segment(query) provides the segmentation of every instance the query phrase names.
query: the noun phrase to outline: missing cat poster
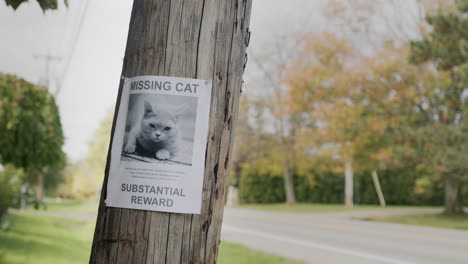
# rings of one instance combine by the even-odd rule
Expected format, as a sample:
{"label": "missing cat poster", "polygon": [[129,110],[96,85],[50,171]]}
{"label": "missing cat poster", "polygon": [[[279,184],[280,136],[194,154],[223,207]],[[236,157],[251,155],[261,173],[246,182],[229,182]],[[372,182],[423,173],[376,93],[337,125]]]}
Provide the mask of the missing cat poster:
{"label": "missing cat poster", "polygon": [[127,78],[124,82],[111,150],[110,168],[107,189],[106,205],[112,207],[183,213],[199,214],[201,209],[203,179],[209,120],[209,112],[211,96],[211,81],[183,78],[159,76],[140,76],[132,78]]}

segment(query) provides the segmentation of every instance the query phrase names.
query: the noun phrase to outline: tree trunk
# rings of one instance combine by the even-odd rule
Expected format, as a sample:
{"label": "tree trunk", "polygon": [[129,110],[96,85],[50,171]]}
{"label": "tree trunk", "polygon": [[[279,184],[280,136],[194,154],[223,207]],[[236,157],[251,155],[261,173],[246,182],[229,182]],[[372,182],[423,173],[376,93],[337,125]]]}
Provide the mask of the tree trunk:
{"label": "tree trunk", "polygon": [[465,181],[461,180],[460,179],[459,185],[459,189],[458,193],[460,209],[461,209],[461,213],[465,213],[465,208],[464,199],[462,198],[466,197],[464,191],[464,187],[466,183]]}
{"label": "tree trunk", "polygon": [[44,198],[44,173],[39,171],[38,173],[37,171],[37,182],[35,188],[35,192],[36,198],[38,201],[42,201]]}
{"label": "tree trunk", "polygon": [[[234,133],[233,134],[241,89],[243,68],[246,60],[245,50],[249,39],[249,20],[252,0],[186,0],[156,1],[134,0],[122,73],[126,78],[141,75],[159,75],[213,80],[207,152],[195,155],[206,155],[201,212],[199,215],[158,212],[106,207],[104,203],[109,169],[109,154],[92,248],[90,263],[215,263],[217,258],[226,189],[228,166],[230,158]],[[121,80],[115,113],[117,113],[123,85]],[[114,116],[112,135],[114,134],[116,117]]]}
{"label": "tree trunk", "polygon": [[296,202],[295,193],[294,189],[293,176],[291,173],[291,171],[288,164],[286,164],[284,169],[283,170],[283,175],[285,187],[286,199],[286,203],[289,204],[293,204]]}
{"label": "tree trunk", "polygon": [[353,159],[349,158],[346,160],[345,167],[345,205],[348,209],[353,207],[353,175],[352,160]]}
{"label": "tree trunk", "polygon": [[[293,172],[296,171],[295,165],[296,157],[296,151],[295,147],[296,143],[295,141],[297,129],[299,125],[299,122],[296,115],[292,115],[290,119],[291,128],[291,132],[290,136],[286,138],[283,142],[283,146],[284,152],[287,156],[284,160],[283,176],[284,180],[286,197],[286,204],[292,204],[296,203],[296,198],[295,193]],[[282,134],[285,135],[284,129],[284,125],[282,122],[281,127]]]}
{"label": "tree trunk", "polygon": [[463,212],[463,207],[461,203],[461,185],[459,180],[456,176],[452,174],[447,174],[449,175],[445,175],[445,213],[450,215],[457,214],[462,214]]}
{"label": "tree trunk", "polygon": [[228,190],[226,206],[229,207],[237,206],[240,204],[239,201],[239,194],[238,187],[236,186],[229,185]]}

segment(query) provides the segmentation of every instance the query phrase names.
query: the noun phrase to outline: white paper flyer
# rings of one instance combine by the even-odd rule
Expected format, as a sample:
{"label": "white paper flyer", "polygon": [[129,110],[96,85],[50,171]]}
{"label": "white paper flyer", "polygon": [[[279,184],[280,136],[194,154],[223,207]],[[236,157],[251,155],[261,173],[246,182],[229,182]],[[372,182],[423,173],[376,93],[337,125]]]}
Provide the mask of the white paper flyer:
{"label": "white paper flyer", "polygon": [[126,79],[122,92],[111,152],[111,159],[107,189],[106,206],[157,211],[199,214],[201,209],[202,190],[209,119],[209,115],[212,85],[211,81],[193,79],[158,76],[140,76]]}

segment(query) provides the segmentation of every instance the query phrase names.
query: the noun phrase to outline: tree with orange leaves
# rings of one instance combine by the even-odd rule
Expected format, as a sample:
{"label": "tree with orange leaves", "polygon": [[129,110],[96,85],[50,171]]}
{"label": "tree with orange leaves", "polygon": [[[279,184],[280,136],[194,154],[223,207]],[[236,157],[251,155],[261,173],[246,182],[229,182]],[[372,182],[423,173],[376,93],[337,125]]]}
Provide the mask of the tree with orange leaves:
{"label": "tree with orange leaves", "polygon": [[352,194],[353,161],[363,138],[368,138],[362,132],[363,123],[361,117],[364,110],[361,105],[355,103],[354,94],[360,89],[364,79],[363,73],[356,67],[353,49],[345,40],[341,39],[329,33],[316,36],[311,36],[307,39],[299,57],[289,69],[288,73],[283,81],[290,87],[289,102],[291,112],[302,117],[306,121],[299,130],[298,141],[307,146],[318,149],[318,153],[325,152],[332,156],[340,158],[345,165],[345,202],[348,207],[352,207],[353,201]]}
{"label": "tree with orange leaves", "polygon": [[[386,45],[379,51],[369,56],[354,55],[352,48],[346,41],[328,33],[310,37],[302,49],[302,55],[290,68],[284,82],[290,86],[290,110],[306,118],[307,122],[300,127],[301,141],[309,147],[330,154],[343,162],[347,181],[346,205],[352,206],[352,170],[376,170],[394,166],[412,166],[430,171],[436,177],[441,177],[443,171],[466,171],[466,145],[468,133],[463,132],[464,125],[454,124],[462,121],[463,115],[451,116],[455,123],[446,125],[444,113],[452,113],[448,93],[452,84],[449,71],[436,71],[434,64],[412,65],[408,62],[409,48],[407,44],[402,44],[398,47]],[[457,106],[464,101],[463,97],[456,97]],[[466,108],[458,107],[458,113]]]}

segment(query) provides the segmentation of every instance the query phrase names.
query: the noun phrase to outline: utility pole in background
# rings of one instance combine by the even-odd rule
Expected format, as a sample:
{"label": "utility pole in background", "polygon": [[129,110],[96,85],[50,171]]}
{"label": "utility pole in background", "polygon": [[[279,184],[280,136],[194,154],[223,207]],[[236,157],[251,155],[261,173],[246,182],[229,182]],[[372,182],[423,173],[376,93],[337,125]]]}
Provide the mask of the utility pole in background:
{"label": "utility pole in background", "polygon": [[[242,76],[246,61],[245,51],[249,41],[249,22],[251,7],[251,0],[152,0],[134,0],[122,73],[126,77],[149,75],[170,76],[212,80],[212,94],[207,148],[206,153],[195,153],[195,155],[206,155],[201,214],[184,214],[106,207],[104,201],[106,196],[109,167],[109,155],[105,174],[91,255],[90,263],[216,263],[226,194],[228,165],[230,161],[242,81]],[[121,80],[115,113],[117,114],[123,85]],[[114,116],[112,139],[114,135],[116,116]]]}
{"label": "utility pole in background", "polygon": [[39,54],[33,55],[36,60],[43,60],[44,62],[44,74],[42,78],[40,79],[39,84],[47,88],[55,97],[57,95],[51,91],[51,80],[50,71],[51,65],[53,62],[57,62],[61,61],[62,58],[58,56],[54,56],[50,54],[50,52],[46,53],[48,54]]}
{"label": "utility pole in background", "polygon": [[[52,95],[53,94],[55,98],[58,95],[51,91],[51,81],[50,70],[52,62],[57,62],[61,61],[61,57],[51,55],[49,51],[47,54],[37,54],[33,55],[36,60],[43,60],[45,65],[44,68],[44,73],[43,77],[39,80],[39,84],[49,91]],[[44,196],[44,183],[45,185],[44,171],[38,171],[37,174],[37,181],[35,190],[36,194],[36,198],[41,201],[43,200]],[[57,87],[56,88],[57,91]]]}
{"label": "utility pole in background", "polygon": [[345,206],[348,208],[353,208],[353,188],[354,190],[353,183],[353,163],[352,158],[347,158],[345,162]]}
{"label": "utility pole in background", "polygon": [[374,184],[379,200],[380,204],[382,207],[386,207],[386,203],[384,197],[380,184],[377,172],[376,170],[373,170],[371,173],[373,180]]}

